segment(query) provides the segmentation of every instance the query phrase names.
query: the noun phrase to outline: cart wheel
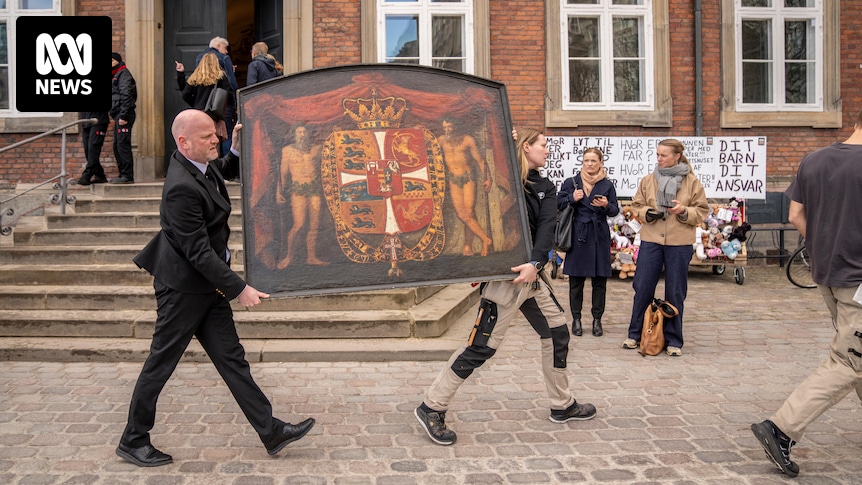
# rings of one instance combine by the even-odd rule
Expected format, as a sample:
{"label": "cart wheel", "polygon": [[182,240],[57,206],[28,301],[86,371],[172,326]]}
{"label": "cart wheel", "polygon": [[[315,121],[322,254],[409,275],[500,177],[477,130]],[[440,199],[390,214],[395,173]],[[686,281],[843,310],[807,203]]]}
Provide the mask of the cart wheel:
{"label": "cart wheel", "polygon": [[743,285],[745,277],[745,271],[744,267],[738,266],[734,268],[734,277],[737,284],[742,285]]}
{"label": "cart wheel", "polygon": [[717,275],[721,275],[725,273],[725,269],[726,269],[724,265],[714,265],[713,264],[712,269],[713,274]]}

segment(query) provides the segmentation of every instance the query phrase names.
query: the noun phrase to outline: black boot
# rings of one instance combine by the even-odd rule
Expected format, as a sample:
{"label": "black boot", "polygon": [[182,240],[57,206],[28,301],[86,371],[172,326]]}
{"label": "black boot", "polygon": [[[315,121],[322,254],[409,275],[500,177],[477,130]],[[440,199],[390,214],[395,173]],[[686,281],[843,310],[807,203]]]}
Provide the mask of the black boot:
{"label": "black boot", "polygon": [[600,319],[594,319],[592,323],[592,333],[594,336],[599,337],[603,335],[602,325]]}
{"label": "black boot", "polygon": [[583,332],[581,319],[580,318],[576,318],[573,322],[572,327],[572,331],[575,336],[582,336]]}

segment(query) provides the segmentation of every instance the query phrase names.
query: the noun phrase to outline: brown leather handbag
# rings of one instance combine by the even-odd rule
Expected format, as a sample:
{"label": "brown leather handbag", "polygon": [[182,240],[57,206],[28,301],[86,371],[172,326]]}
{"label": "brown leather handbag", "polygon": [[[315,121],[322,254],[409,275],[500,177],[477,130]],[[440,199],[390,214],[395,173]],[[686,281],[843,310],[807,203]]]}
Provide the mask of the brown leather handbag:
{"label": "brown leather handbag", "polygon": [[645,312],[640,344],[640,352],[642,356],[653,355],[659,354],[665,348],[665,339],[663,333],[663,327],[664,319],[678,315],[678,309],[670,303],[654,297],[654,301],[650,304]]}

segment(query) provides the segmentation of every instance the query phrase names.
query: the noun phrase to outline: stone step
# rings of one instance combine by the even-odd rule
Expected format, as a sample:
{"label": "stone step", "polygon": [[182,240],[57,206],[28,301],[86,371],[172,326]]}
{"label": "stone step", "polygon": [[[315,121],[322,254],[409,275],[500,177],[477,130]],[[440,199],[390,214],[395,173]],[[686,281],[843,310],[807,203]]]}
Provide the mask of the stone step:
{"label": "stone step", "polygon": [[[38,265],[77,264],[81,265],[92,264],[126,264],[131,262],[133,257],[142,249],[142,245],[119,245],[117,246],[11,246],[0,250],[0,264]],[[238,261],[242,258],[242,250],[238,249]]]}
{"label": "stone step", "polygon": [[[158,211],[146,213],[142,212],[101,212],[58,215],[47,215],[46,220],[48,229],[110,228],[160,228],[160,217]],[[242,228],[242,213],[234,209],[229,219],[230,228]]]}
{"label": "stone step", "polygon": [[[159,198],[162,196],[163,186],[163,182],[146,182],[127,185],[99,184],[89,186],[89,193],[100,198],[112,199],[116,199],[120,198],[124,199],[153,198]],[[232,197],[239,197],[241,192],[241,184],[234,182],[226,181],[226,186],[228,193]]]}
{"label": "stone step", "polygon": [[[152,239],[159,231],[159,227],[137,228],[108,227],[110,228],[81,228],[59,229],[47,229],[30,232],[24,231],[17,231],[13,233],[15,246],[85,246],[138,245],[142,247]],[[232,227],[230,243],[231,247],[242,242],[242,230],[241,226]]]}
{"label": "stone step", "polygon": [[[150,284],[137,286],[127,285],[103,286],[39,285],[26,286],[20,285],[0,285],[0,310],[92,310],[156,310],[156,304],[150,278]],[[441,286],[408,288],[310,296],[264,300],[261,304],[247,309],[236,302],[231,303],[235,311],[270,312],[315,311],[325,308],[338,311],[391,310],[408,310],[446,288]]]}
{"label": "stone step", "polygon": [[[126,264],[102,264],[98,265],[86,264],[31,265],[23,264],[11,264],[0,266],[0,285],[54,285],[117,286],[152,286],[152,278],[147,272],[138,268],[130,259]],[[234,268],[241,275],[241,269]]]}
{"label": "stone step", "polygon": [[[397,338],[428,338],[440,336],[474,304],[478,301],[478,292],[468,284],[448,286],[422,302],[406,310],[317,310],[284,312],[272,311],[234,311],[234,319],[240,337],[252,339],[340,339],[348,335],[354,339]],[[155,310],[65,310],[5,310],[0,313],[0,342],[8,337],[47,338],[98,338],[151,339],[156,318]]]}

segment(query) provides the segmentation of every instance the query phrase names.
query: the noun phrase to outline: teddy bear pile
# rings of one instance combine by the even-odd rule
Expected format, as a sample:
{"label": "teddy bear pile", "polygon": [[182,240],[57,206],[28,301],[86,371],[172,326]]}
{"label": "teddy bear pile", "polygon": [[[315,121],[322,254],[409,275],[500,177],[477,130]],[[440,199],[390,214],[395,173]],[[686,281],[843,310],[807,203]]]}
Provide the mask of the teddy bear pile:
{"label": "teddy bear pile", "polygon": [[636,269],[636,263],[640,242],[638,233],[642,223],[633,213],[629,206],[623,206],[619,214],[612,218],[608,216],[607,220],[611,237],[612,269],[619,272],[619,278],[624,279],[634,276]]}
{"label": "teddy bear pile", "polygon": [[[731,261],[735,261],[744,253],[743,244],[751,227],[744,219],[743,200],[734,197],[725,203],[712,203],[707,219],[696,230],[696,236],[693,244],[695,251],[693,263],[711,264],[716,263],[721,264]],[[624,279],[634,276],[640,242],[638,233],[642,223],[634,214],[629,205],[623,205],[618,215],[607,219],[611,237],[612,269],[619,272],[619,278]]]}
{"label": "teddy bear pile", "polygon": [[735,261],[743,251],[743,243],[747,238],[747,233],[751,228],[750,224],[744,221],[743,201],[732,197],[727,204],[711,204],[709,213],[705,221],[697,228],[694,242],[695,258],[702,263]]}

